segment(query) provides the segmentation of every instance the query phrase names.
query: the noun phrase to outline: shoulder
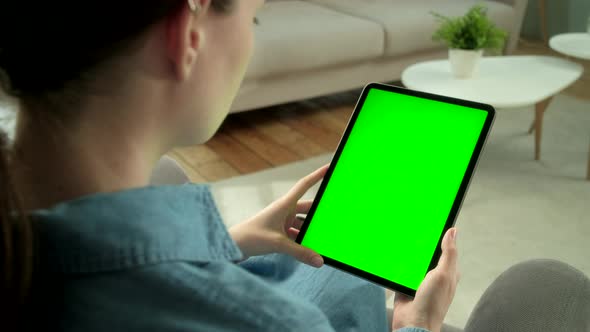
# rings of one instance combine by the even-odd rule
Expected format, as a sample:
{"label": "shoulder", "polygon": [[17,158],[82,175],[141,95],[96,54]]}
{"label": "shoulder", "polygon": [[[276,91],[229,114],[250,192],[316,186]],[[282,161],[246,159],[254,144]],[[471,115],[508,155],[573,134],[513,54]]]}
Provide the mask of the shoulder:
{"label": "shoulder", "polygon": [[96,274],[69,280],[64,290],[66,303],[61,325],[67,330],[101,331],[119,329],[127,331],[142,330],[170,330],[180,329],[192,331],[296,331],[332,331],[328,321],[317,306],[276,289],[266,283],[258,277],[229,262],[190,263],[182,262],[173,262],[118,272]]}

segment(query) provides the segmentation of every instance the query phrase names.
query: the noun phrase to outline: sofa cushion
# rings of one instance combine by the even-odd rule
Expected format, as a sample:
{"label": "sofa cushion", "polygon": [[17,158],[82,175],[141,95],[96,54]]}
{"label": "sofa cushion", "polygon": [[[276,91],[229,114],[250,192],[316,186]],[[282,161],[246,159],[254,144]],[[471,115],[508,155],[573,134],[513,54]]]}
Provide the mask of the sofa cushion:
{"label": "sofa cushion", "polygon": [[318,5],[302,1],[272,1],[264,5],[257,15],[260,24],[255,27],[256,37],[254,55],[246,76],[248,78],[257,78],[282,74],[289,72],[310,70],[327,66],[356,62],[377,57],[383,55],[384,34],[383,30],[379,24],[335,11]]}
{"label": "sofa cushion", "polygon": [[502,3],[494,1],[454,0],[419,0],[403,1],[381,0],[308,0],[308,1],[345,13],[372,20],[381,24],[386,31],[385,42],[385,55],[391,56],[404,55],[418,51],[444,48],[441,44],[433,42],[431,37],[439,25],[431,13],[435,12],[449,16],[463,16],[471,6],[482,2],[488,9],[488,15],[498,26],[511,32],[515,14],[512,7]]}

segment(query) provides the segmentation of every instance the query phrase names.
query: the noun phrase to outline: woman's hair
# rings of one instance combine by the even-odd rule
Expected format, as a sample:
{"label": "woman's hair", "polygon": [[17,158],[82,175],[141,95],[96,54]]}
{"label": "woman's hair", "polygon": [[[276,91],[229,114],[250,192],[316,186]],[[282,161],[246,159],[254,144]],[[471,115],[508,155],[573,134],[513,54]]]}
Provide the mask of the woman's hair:
{"label": "woman's hair", "polygon": [[[51,113],[57,112],[82,98],[91,82],[101,74],[102,67],[118,56],[123,55],[138,46],[149,27],[178,12],[183,6],[187,6],[187,0],[106,0],[96,1],[65,0],[43,1],[4,0],[0,5],[0,91],[17,98],[29,117],[41,116],[28,111]],[[5,133],[0,133],[0,313],[0,326],[15,330],[24,317],[24,308],[32,298],[31,292],[35,267],[34,240],[32,223],[22,209],[18,191],[13,182],[10,167],[12,155]],[[217,13],[222,14],[230,11],[237,0],[212,0],[211,9]],[[41,106],[28,109],[27,105]]]}

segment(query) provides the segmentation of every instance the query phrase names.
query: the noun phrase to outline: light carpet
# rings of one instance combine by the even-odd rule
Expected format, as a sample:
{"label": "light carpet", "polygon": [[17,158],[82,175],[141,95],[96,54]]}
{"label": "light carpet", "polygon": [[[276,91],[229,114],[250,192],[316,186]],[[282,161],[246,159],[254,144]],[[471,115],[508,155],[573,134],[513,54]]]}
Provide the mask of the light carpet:
{"label": "light carpet", "polygon": [[[554,99],[547,112],[544,123],[542,161],[534,162],[534,140],[532,135],[525,134],[532,121],[533,109],[500,110],[492,132],[457,222],[459,228],[458,241],[462,276],[454,302],[447,317],[447,323],[458,326],[464,326],[470,312],[487,286],[504,270],[517,262],[533,258],[554,258],[568,263],[590,275],[590,183],[584,180],[590,140],[590,102],[562,95]],[[215,196],[222,214],[229,225],[245,219],[287,191],[296,180],[330,161],[330,154],[258,173],[215,183],[213,187]],[[391,252],[391,263],[395,264],[396,253]],[[314,197],[311,192],[306,197]]]}

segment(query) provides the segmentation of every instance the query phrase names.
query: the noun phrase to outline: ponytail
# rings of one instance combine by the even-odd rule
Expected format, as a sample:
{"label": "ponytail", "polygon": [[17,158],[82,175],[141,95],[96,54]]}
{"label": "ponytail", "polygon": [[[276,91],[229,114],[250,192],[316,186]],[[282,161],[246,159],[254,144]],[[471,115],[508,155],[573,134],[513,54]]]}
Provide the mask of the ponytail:
{"label": "ponytail", "polygon": [[10,164],[12,155],[7,136],[4,132],[0,132],[0,329],[9,331],[20,330],[23,317],[24,310],[29,300],[33,268],[33,235],[31,222],[26,216],[22,208],[21,201],[14,186],[14,182],[12,178]]}

